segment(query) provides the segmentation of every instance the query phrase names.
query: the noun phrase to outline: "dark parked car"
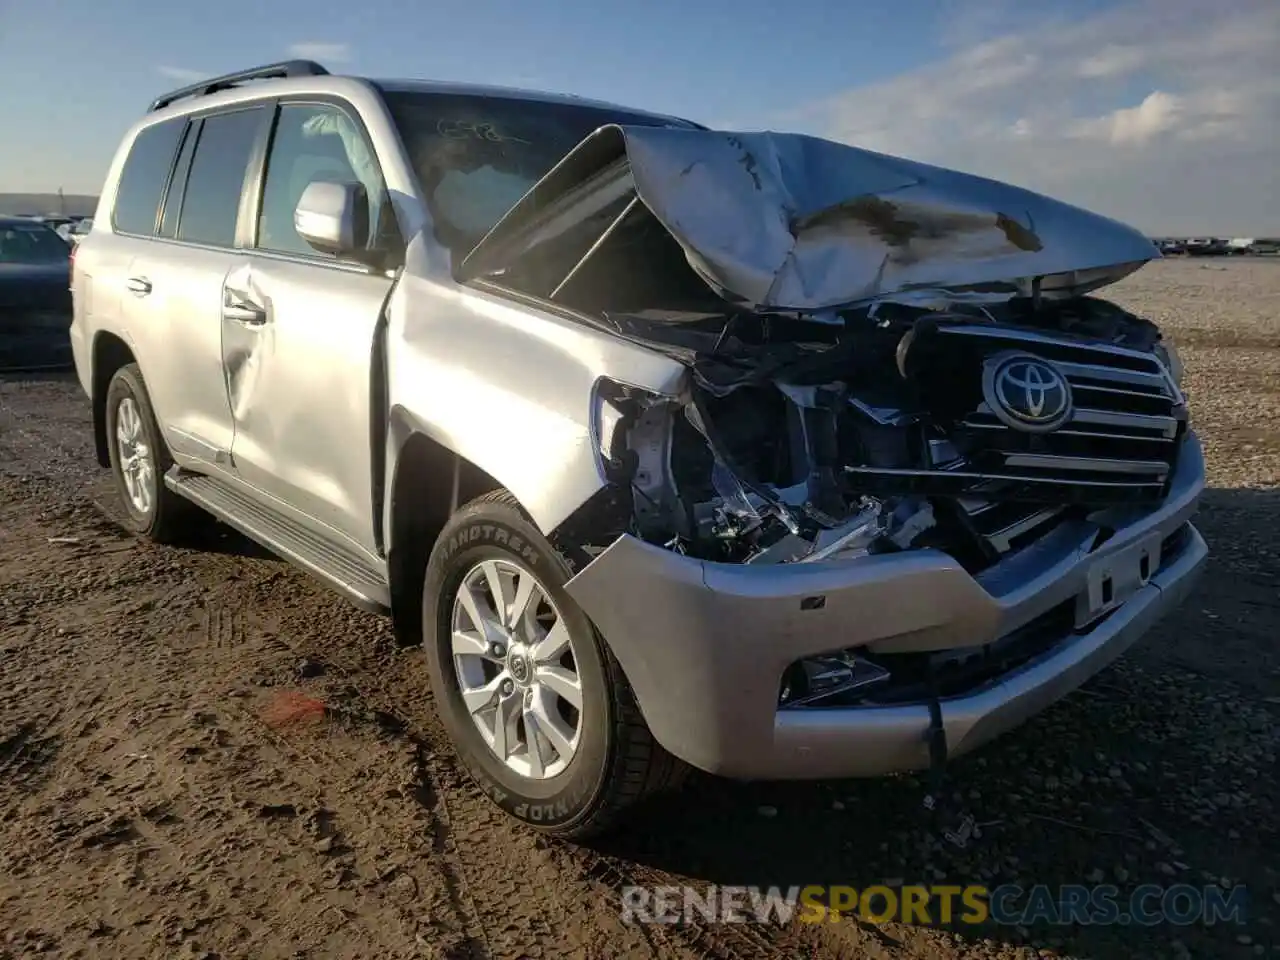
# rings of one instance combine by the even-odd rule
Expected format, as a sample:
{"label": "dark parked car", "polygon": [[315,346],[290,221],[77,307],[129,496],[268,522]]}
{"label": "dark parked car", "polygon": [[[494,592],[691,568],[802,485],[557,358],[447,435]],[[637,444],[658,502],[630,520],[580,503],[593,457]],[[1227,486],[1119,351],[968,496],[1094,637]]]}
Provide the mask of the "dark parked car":
{"label": "dark parked car", "polygon": [[22,218],[0,217],[0,369],[66,366],[71,362],[68,330],[71,318],[70,275],[71,247],[53,229],[41,222]]}
{"label": "dark parked car", "polygon": [[1185,245],[1185,252],[1190,256],[1220,256],[1228,254],[1228,246],[1226,241],[1220,238],[1208,237],[1210,238],[1193,238],[1188,240]]}

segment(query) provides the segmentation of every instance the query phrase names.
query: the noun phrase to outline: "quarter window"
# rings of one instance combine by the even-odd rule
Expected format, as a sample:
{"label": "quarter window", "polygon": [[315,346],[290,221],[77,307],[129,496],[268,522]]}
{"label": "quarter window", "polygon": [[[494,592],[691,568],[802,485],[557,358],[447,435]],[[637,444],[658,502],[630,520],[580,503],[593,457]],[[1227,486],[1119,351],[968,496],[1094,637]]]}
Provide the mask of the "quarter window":
{"label": "quarter window", "polygon": [[226,247],[234,246],[238,214],[249,160],[258,136],[265,111],[262,107],[205,117],[202,125],[183,196],[177,236],[179,240]]}
{"label": "quarter window", "polygon": [[144,128],[136,136],[124,165],[115,198],[112,218],[113,228],[122,233],[150,236],[155,232],[159,204],[186,121],[182,119],[173,119]]}
{"label": "quarter window", "polygon": [[167,238],[175,238],[177,231],[177,227],[187,180],[200,130],[200,121],[195,121],[188,129],[174,169],[172,180],[165,198],[160,230],[160,236]]}

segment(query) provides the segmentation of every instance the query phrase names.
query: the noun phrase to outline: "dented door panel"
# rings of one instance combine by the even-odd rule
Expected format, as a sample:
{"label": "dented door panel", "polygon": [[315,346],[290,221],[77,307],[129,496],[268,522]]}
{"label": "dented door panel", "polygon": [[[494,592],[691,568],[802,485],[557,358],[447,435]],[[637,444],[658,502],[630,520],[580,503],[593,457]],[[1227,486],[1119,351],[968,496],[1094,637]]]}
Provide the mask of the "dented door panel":
{"label": "dented door panel", "polygon": [[245,259],[228,251],[174,243],[154,243],[130,262],[126,277],[135,279],[146,293],[122,292],[126,322],[155,407],[160,412],[166,439],[177,463],[202,469],[228,470],[233,428],[222,372],[219,300],[225,276]]}
{"label": "dented door panel", "polygon": [[376,330],[392,280],[355,267],[318,263],[254,253],[243,268],[230,272],[223,287],[222,314],[224,376],[234,425],[232,456],[239,477],[271,498],[286,502],[312,519],[325,532],[333,532],[371,553],[375,552],[372,515],[373,489],[369,438],[372,364]]}

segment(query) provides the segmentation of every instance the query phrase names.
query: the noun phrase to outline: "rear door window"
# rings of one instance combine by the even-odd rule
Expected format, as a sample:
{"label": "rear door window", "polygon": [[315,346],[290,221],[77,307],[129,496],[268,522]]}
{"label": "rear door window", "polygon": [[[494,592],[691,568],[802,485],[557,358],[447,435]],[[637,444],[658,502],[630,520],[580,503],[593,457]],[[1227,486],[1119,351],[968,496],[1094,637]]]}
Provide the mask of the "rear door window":
{"label": "rear door window", "polygon": [[122,233],[149,236],[155,232],[159,205],[186,121],[184,117],[158,123],[143,129],[135,139],[125,162],[117,189],[112,218],[113,228]]}
{"label": "rear door window", "polygon": [[178,240],[230,248],[234,246],[239,208],[249,162],[267,114],[265,106],[205,117],[191,162],[181,206],[177,235]]}

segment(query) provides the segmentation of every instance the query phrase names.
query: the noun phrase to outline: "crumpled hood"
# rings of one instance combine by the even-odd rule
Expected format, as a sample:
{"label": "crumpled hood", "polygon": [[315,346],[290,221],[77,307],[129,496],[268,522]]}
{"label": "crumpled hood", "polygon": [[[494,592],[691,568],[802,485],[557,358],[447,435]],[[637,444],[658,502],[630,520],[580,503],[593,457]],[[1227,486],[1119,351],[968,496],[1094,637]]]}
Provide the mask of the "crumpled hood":
{"label": "crumpled hood", "polygon": [[496,273],[538,241],[530,239],[551,214],[563,216],[566,199],[597,189],[617,195],[619,177],[681,246],[692,268],[720,297],[753,309],[813,311],[874,300],[1000,299],[1029,294],[1037,277],[1042,295],[1071,297],[1116,281],[1161,254],[1137,229],[1030,191],[996,181],[798,134],[721,132],[679,128],[607,126],[586,138],[504,216],[458,268],[461,280]]}

